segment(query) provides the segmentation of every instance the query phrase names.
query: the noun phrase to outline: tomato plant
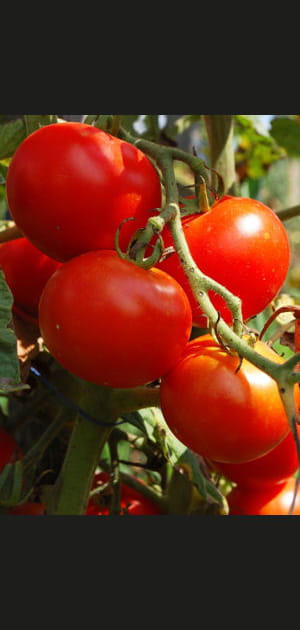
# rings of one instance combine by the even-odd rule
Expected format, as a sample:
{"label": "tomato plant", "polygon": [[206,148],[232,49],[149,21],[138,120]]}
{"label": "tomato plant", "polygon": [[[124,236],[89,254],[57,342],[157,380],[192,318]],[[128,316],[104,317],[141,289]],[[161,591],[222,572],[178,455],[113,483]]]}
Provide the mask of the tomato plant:
{"label": "tomato plant", "polygon": [[[263,456],[251,461],[238,464],[233,464],[213,461],[207,462],[212,469],[222,474],[232,482],[236,483],[241,486],[254,487],[259,487],[267,485],[273,485],[278,482],[286,480],[296,472],[299,466],[296,443],[292,431],[289,431],[288,435],[273,449]],[[297,424],[298,439],[300,439],[300,428]]]}
{"label": "tomato plant", "polygon": [[[120,505],[121,511],[121,515],[127,514],[132,515],[158,515],[163,514],[156,504],[143,495],[126,484],[122,482],[121,486]],[[95,475],[92,489],[99,488],[105,484],[109,484],[103,493],[100,492],[92,497],[89,501],[87,511],[87,515],[109,515],[110,511],[110,503],[112,491],[109,481],[110,477],[108,473],[102,472]]]}
{"label": "tomato plant", "polygon": [[[253,489],[237,486],[227,495],[227,499],[229,507],[229,514],[234,515],[265,515],[269,516],[276,515],[289,515],[289,511],[292,504],[295,487],[295,477],[290,477],[286,481],[259,489]],[[298,490],[293,511],[293,515],[300,515],[300,490]]]}
{"label": "tomato plant", "polygon": [[[288,236],[282,223],[271,209],[264,204],[254,199],[228,196],[225,195],[206,212],[196,215],[185,216],[182,221],[184,233],[194,261],[203,273],[217,281],[242,300],[243,319],[248,319],[260,312],[271,302],[283,285],[289,268],[290,258],[290,249]],[[192,308],[194,324],[203,327],[205,323],[205,317],[196,301],[183,270],[177,253],[174,252],[159,263],[159,267],[174,277],[183,287],[189,297]],[[225,321],[232,322],[232,316],[223,298],[214,292],[208,291],[212,302]],[[163,233],[165,247],[170,247],[171,237],[167,227]]]}
{"label": "tomato plant", "polygon": [[0,245],[0,266],[4,273],[6,281],[13,295],[14,301],[14,310],[26,319],[28,316],[37,319],[38,315],[38,306],[40,297],[43,289],[47,281],[54,272],[61,264],[57,261],[49,257],[38,249],[25,237],[21,237],[7,242]]}
{"label": "tomato plant", "polygon": [[161,187],[159,177],[149,158],[134,146],[93,126],[82,123],[68,123],[60,122],[39,128],[24,139],[15,151],[8,170],[6,184],[7,198],[10,211],[16,223],[26,237],[47,255],[62,262],[76,255],[95,249],[113,249],[116,230],[124,219],[135,218],[123,226],[120,243],[125,248],[130,237],[136,229],[144,226],[152,210],[161,206]]}
{"label": "tomato plant", "polygon": [[[231,355],[221,348],[210,335],[206,334],[191,341],[187,346],[183,358],[162,378],[160,395],[163,414],[170,428],[179,439],[190,448],[208,459],[232,463],[237,463],[249,461],[265,454],[278,444],[288,434],[289,426],[286,414],[274,379],[245,359],[240,363],[239,357]],[[278,363],[283,363],[283,359],[261,341],[256,341],[255,349],[258,353]],[[294,388],[297,409],[300,402],[299,386]]]}
{"label": "tomato plant", "polygon": [[191,309],[185,293],[175,280],[160,270],[154,269],[146,270],[129,261],[122,260],[115,251],[102,250],[83,254],[62,265],[51,277],[45,287],[40,300],[39,322],[42,335],[49,350],[61,365],[74,374],[93,383],[116,387],[134,387],[155,380],[172,367],[181,356],[191,332]]}

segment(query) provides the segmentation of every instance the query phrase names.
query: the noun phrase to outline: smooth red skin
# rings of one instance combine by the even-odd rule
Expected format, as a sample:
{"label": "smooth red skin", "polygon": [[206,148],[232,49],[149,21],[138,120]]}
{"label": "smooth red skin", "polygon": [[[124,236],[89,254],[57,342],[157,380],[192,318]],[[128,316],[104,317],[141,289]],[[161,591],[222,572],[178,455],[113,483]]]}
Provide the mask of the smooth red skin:
{"label": "smooth red skin", "polygon": [[6,464],[16,461],[16,459],[21,457],[21,452],[20,448],[18,444],[15,440],[12,435],[2,428],[0,426],[0,472]]}
{"label": "smooth red skin", "polygon": [[162,271],[156,269],[144,270],[133,263],[121,259],[116,252],[102,250],[84,254],[69,261],[60,267],[47,283],[40,300],[39,317],[40,330],[46,345],[58,362],[70,372],[90,382],[111,387],[126,388],[145,384],[158,378],[172,367],[180,358],[190,337],[192,317],[188,298],[178,283]]}
{"label": "smooth red skin", "polygon": [[6,183],[8,205],[12,216],[24,235],[47,255],[60,261],[64,261],[84,252],[96,249],[113,249],[115,233],[123,220],[133,216],[136,220],[123,224],[120,243],[125,250],[135,229],[144,227],[153,209],[161,207],[161,187],[158,174],[147,156],[134,146],[90,125],[76,122],[48,124],[33,132],[18,146],[9,166]]}
{"label": "smooth red skin", "polygon": [[[206,458],[223,462],[238,463],[249,461],[264,455],[282,441],[290,430],[286,414],[275,382],[272,378],[244,359],[238,371],[236,371],[240,363],[239,358],[229,355],[207,334],[190,342],[187,346],[183,358],[161,379],[160,396],[161,408],[168,425],[180,441],[195,452]],[[258,341],[255,346],[255,351],[281,364],[283,359],[262,342]],[[297,408],[300,402],[299,386],[294,389]]]}
{"label": "smooth red skin", "polygon": [[[265,455],[252,461],[239,464],[233,464],[213,461],[209,461],[208,464],[212,469],[222,474],[229,480],[245,487],[259,488],[263,486],[272,485],[286,480],[296,472],[299,466],[296,446],[292,431],[290,431],[286,437],[273,449]],[[298,439],[300,439],[300,427],[297,426]]]}
{"label": "smooth red skin", "polygon": [[9,511],[10,516],[11,515],[45,515],[46,508],[44,504],[42,503],[35,502],[31,501],[28,501],[19,506],[17,506]]}
{"label": "smooth red skin", "polygon": [[[224,196],[221,200],[213,205],[210,210],[200,215],[192,215],[183,219],[183,230],[192,255],[197,265],[203,273],[215,280],[241,299],[243,318],[248,319],[262,311],[278,293],[284,283],[289,268],[290,258],[290,248],[287,234],[280,220],[272,210],[261,202],[248,198]],[[206,325],[206,319],[195,299],[181,266],[177,253],[173,253],[157,266],[173,276],[184,288],[191,302],[194,325],[202,327]],[[232,315],[225,302],[217,293],[209,292],[212,303],[227,323],[232,323]],[[164,228],[163,235],[165,248],[173,244],[168,228]]]}
{"label": "smooth red skin", "polygon": [[[289,511],[292,504],[295,485],[295,478],[291,477],[286,481],[263,488],[259,491],[258,489],[251,489],[237,486],[228,494],[226,498],[228,502],[229,510],[229,515],[235,515],[282,516],[289,515]],[[300,490],[298,490],[292,515],[300,515]]]}
{"label": "smooth red skin", "polygon": [[[132,515],[160,515],[161,513],[157,505],[149,500],[149,499],[126,484],[121,484],[121,498],[120,502],[121,506],[121,515],[127,514]],[[105,507],[100,507],[95,499],[91,498],[88,504],[86,515],[109,515],[109,509]],[[110,476],[107,472],[96,473],[93,484],[93,489],[100,486],[109,481]]]}
{"label": "smooth red skin", "polygon": [[57,261],[47,256],[33,245],[27,238],[21,237],[0,245],[0,267],[4,273],[6,281],[12,293],[14,300],[14,309],[16,313],[26,317],[37,318],[39,300],[44,287],[49,278],[61,264]]}

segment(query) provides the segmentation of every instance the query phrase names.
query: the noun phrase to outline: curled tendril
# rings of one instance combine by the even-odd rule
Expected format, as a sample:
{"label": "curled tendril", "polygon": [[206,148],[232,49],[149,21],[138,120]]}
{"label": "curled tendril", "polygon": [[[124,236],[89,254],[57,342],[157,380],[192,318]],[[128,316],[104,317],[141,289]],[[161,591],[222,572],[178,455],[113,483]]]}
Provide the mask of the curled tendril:
{"label": "curled tendril", "polygon": [[126,252],[122,252],[120,245],[120,236],[121,230],[125,222],[136,220],[136,218],[134,217],[129,217],[124,219],[118,227],[115,236],[114,241],[114,245],[117,252],[119,256],[123,259],[127,259],[128,257],[128,247]]}
{"label": "curled tendril", "polygon": [[[156,235],[156,240],[154,244],[149,244],[149,236],[145,238],[146,228],[141,228],[137,229],[130,239],[126,252],[122,252],[120,245],[120,233],[124,223],[130,220],[135,220],[134,216],[123,220],[117,230],[115,236],[115,248],[118,254],[121,258],[135,263],[142,268],[149,269],[159,261],[164,251],[164,243],[160,234],[157,234],[156,230],[153,227],[151,238]],[[151,248],[152,252],[150,255],[145,257],[145,252],[147,248]]]}
{"label": "curled tendril", "polygon": [[225,344],[222,337],[219,332],[218,329],[218,325],[221,319],[220,311],[219,313],[218,311],[218,316],[216,322],[212,324],[212,330],[218,343],[223,350],[228,354],[235,357],[237,356],[237,353],[230,348],[230,346]]}

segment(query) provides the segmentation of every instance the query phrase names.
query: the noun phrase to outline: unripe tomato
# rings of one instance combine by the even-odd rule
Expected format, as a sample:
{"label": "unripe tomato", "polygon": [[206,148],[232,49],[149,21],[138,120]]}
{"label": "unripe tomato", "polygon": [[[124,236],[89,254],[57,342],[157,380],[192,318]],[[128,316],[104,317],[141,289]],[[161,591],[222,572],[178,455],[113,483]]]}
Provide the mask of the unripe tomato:
{"label": "unripe tomato", "polygon": [[[168,426],[184,444],[205,458],[223,462],[238,463],[249,461],[264,455],[282,441],[290,430],[288,421],[276,381],[244,358],[239,368],[240,359],[225,352],[209,334],[195,339],[188,344],[181,360],[166,374],[162,377],[160,391],[161,408]],[[278,363],[285,361],[263,342],[257,340],[255,349],[258,353]],[[300,393],[298,385],[294,389],[295,403],[298,410],[300,401]]]}
{"label": "unripe tomato", "polygon": [[77,122],[66,122],[48,125],[40,128],[25,138],[15,151],[8,170],[6,184],[8,205],[12,216],[24,235],[47,255],[60,261],[65,261],[76,255],[95,249],[113,249],[115,233],[123,220],[132,217],[136,219],[124,224],[121,234],[120,245],[125,249],[134,230],[145,226],[152,210],[161,206],[161,188],[159,176],[147,156],[134,146],[90,125]]}
{"label": "unripe tomato", "polygon": [[[290,477],[287,481],[269,486],[263,487],[259,491],[257,488],[253,489],[237,486],[227,495],[228,506],[230,515],[257,515],[278,516],[288,515],[292,504],[295,485],[295,477]],[[300,515],[300,490],[298,490],[292,515]]]}
{"label": "unripe tomato", "polygon": [[40,330],[48,349],[62,366],[77,376],[97,384],[121,388],[142,385],[157,379],[174,365],[180,358],[190,337],[192,319],[189,301],[183,290],[175,280],[160,270],[153,268],[149,270],[142,269],[132,262],[121,259],[115,251],[100,250],[83,254],[65,263],[52,275],[45,287],[40,300],[39,315]]}
{"label": "unripe tomato", "polygon": [[[238,464],[234,464],[212,461],[208,462],[209,466],[226,477],[231,481],[243,487],[261,488],[263,486],[270,485],[287,480],[290,477],[296,472],[299,466],[296,444],[292,431],[289,431],[288,435],[274,448],[265,455],[257,459],[251,461]],[[300,428],[297,424],[298,439],[300,439]]]}
{"label": "unripe tomato", "polygon": [[[204,213],[188,216],[182,220],[184,233],[194,261],[202,272],[216,281],[242,300],[242,313],[245,320],[250,318],[262,311],[273,299],[281,288],[287,275],[290,261],[290,249],[288,237],[284,227],[274,211],[259,201],[249,198],[225,196]],[[194,324],[201,327],[206,326],[206,317],[197,303],[184,273],[176,251],[161,262],[157,266],[173,276],[183,287],[189,297],[192,308]],[[209,295],[213,304],[226,322],[232,323],[232,315],[225,302],[218,294],[210,291]],[[171,236],[167,227],[162,231],[165,247],[172,245]]]}
{"label": "unripe tomato", "polygon": [[57,261],[49,257],[38,249],[25,237],[21,237],[7,242],[0,245],[0,267],[4,273],[6,281],[12,293],[14,300],[13,309],[22,316],[28,316],[33,318],[37,318],[39,300],[43,289],[47,281],[54,272],[61,264]]}

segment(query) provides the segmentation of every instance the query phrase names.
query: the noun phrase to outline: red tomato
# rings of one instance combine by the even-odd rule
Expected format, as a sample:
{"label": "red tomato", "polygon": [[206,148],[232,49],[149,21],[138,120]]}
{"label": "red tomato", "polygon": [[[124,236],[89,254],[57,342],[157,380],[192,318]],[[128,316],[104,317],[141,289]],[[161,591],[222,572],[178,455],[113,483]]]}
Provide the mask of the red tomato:
{"label": "red tomato", "polygon": [[132,217],[136,219],[123,225],[120,243],[123,248],[128,245],[129,239],[136,229],[144,227],[150,215],[150,211],[161,206],[161,188],[159,176],[147,156],[134,146],[90,125],[77,122],[67,122],[48,125],[40,128],[25,138],[15,152],[8,169],[6,185],[9,209],[16,223],[26,237],[47,255],[63,262],[76,255],[95,249],[113,249],[116,230],[125,218]]}
{"label": "red tomato", "polygon": [[[225,196],[208,211],[203,214],[192,215],[182,220],[185,236],[195,262],[202,272],[215,280],[241,299],[243,318],[247,319],[262,311],[274,298],[283,285],[289,268],[290,256],[289,240],[283,224],[272,210],[261,202],[248,198]],[[201,327],[205,326],[205,317],[196,301],[183,271],[177,253],[173,253],[157,266],[173,276],[184,288],[191,302],[194,324]],[[224,300],[215,292],[208,292],[212,302],[226,322],[232,323],[232,316]],[[165,247],[173,245],[169,229],[165,228],[163,235]]]}
{"label": "red tomato", "polygon": [[[284,515],[289,515],[289,511],[292,504],[295,485],[295,477],[290,477],[287,481],[265,487],[260,490],[247,488],[237,486],[226,496],[228,503],[230,515]],[[293,515],[300,515],[300,490],[298,490],[293,511]]]}
{"label": "red tomato", "polygon": [[21,315],[37,318],[38,314],[38,304],[43,289],[47,281],[54,272],[61,264],[57,261],[48,257],[35,247],[26,237],[18,238],[0,245],[0,265],[5,276],[6,281],[13,295],[14,301],[14,310]]}
{"label": "red tomato", "polygon": [[15,462],[17,458],[21,458],[21,452],[20,448],[18,444],[11,434],[7,432],[7,431],[0,427],[0,472],[5,465],[11,462]]}
{"label": "red tomato", "polygon": [[86,253],[72,259],[60,267],[47,283],[40,300],[39,319],[41,333],[49,350],[61,365],[74,374],[93,383],[115,387],[133,387],[145,384],[158,378],[179,360],[190,336],[192,316],[188,298],[178,283],[162,271],[156,269],[144,270],[132,262],[123,260],[113,251],[102,250]]}
{"label": "red tomato", "polygon": [[[121,508],[121,515],[127,514],[132,515],[160,515],[161,511],[156,504],[140,493],[125,484],[121,484],[121,498],[120,502]],[[101,495],[97,495],[96,497],[92,497],[89,502],[86,514],[89,515],[109,515],[109,510],[108,503],[102,495],[102,505],[101,502]],[[96,474],[93,483],[93,489],[100,486],[109,481],[110,477],[108,473],[102,472]],[[109,488],[107,492],[106,497],[110,495],[111,489]]]}
{"label": "red tomato", "polygon": [[45,505],[42,503],[30,501],[29,501],[15,507],[9,511],[10,516],[11,515],[45,515]]}
{"label": "red tomato", "polygon": [[[162,378],[160,392],[161,406],[166,422],[177,437],[187,446],[202,456],[214,460],[232,463],[238,463],[252,460],[265,454],[282,441],[289,431],[289,425],[276,383],[272,378],[245,359],[237,371],[240,362],[239,358],[228,354],[207,334],[190,342],[187,346],[183,358]],[[261,341],[256,341],[255,350],[262,355],[278,363],[283,363],[283,359]],[[295,401],[298,409],[300,401],[299,387],[295,386]]]}
{"label": "red tomato", "polygon": [[[296,446],[292,431],[289,431],[288,435],[273,449],[263,456],[257,459],[239,464],[234,464],[211,461],[208,463],[213,469],[222,474],[230,480],[242,486],[259,487],[266,485],[273,485],[278,482],[286,480],[296,472],[299,466]],[[300,427],[297,426],[298,439],[300,439]]]}

